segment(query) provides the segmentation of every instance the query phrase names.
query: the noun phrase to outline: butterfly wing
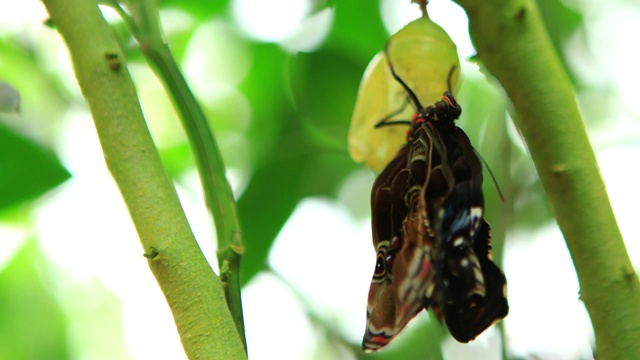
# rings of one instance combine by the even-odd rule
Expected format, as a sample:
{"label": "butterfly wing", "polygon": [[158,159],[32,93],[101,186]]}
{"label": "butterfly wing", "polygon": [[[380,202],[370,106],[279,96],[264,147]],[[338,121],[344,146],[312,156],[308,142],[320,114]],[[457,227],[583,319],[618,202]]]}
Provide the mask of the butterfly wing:
{"label": "butterfly wing", "polygon": [[406,168],[408,151],[405,146],[379,175],[374,182],[371,198],[373,244],[376,253],[376,263],[368,298],[366,331],[363,341],[363,350],[368,351],[378,350],[387,344],[397,335],[398,331],[395,327],[395,311],[397,302],[395,293],[393,289],[391,270],[387,260],[387,256],[391,248],[391,240],[397,235],[401,234],[401,227],[407,212],[403,197],[398,195],[398,184],[406,180],[407,176]]}
{"label": "butterfly wing", "polygon": [[468,342],[509,312],[504,290],[507,279],[490,258],[490,228],[484,218],[484,203],[482,191],[482,166],[465,133],[453,124],[461,110],[450,93],[445,93],[443,101],[422,110],[414,120],[408,142],[374,182],[371,201],[373,242],[376,253],[376,266],[369,293],[366,330],[363,342],[364,351],[379,350],[390,342],[422,308],[432,308],[437,317],[446,323],[453,337],[462,342]]}
{"label": "butterfly wing", "polygon": [[440,279],[443,284],[445,303],[440,305],[444,308],[443,316],[452,336],[460,342],[467,342],[473,339],[496,321],[505,317],[508,312],[508,304],[504,293],[506,284],[505,276],[491,259],[490,228],[484,217],[484,204],[482,192],[482,172],[481,163],[472,148],[468,138],[461,129],[455,128],[455,142],[447,147],[451,150],[450,165],[455,177],[455,187],[445,202],[442,212],[442,219],[439,223],[439,234],[445,250],[442,252],[441,275]]}
{"label": "butterfly wing", "polygon": [[[492,261],[490,255],[490,232],[488,223],[483,219],[477,236],[474,243],[474,253],[480,265],[474,264],[474,272],[480,270],[482,274],[484,294],[482,295],[476,292],[477,285],[469,285],[469,281],[465,281],[463,277],[452,275],[454,271],[449,271],[450,297],[455,300],[445,306],[445,322],[452,336],[460,342],[465,343],[473,339],[494,323],[507,315],[509,310],[507,300],[505,296],[506,280],[504,274]],[[478,282],[479,275],[467,277]]]}
{"label": "butterfly wing", "polygon": [[427,206],[427,199],[435,198],[437,194],[445,194],[449,192],[448,188],[440,189],[441,186],[453,187],[453,179],[444,162],[440,147],[432,140],[438,135],[425,128],[423,133],[403,148],[395,159],[383,170],[374,183],[372,194],[372,227],[374,247],[377,253],[376,266],[369,293],[367,312],[367,325],[362,347],[367,351],[378,350],[388,344],[425,305],[425,297],[430,298],[436,290],[435,271],[433,271],[433,258],[438,251],[436,247],[438,243]]}

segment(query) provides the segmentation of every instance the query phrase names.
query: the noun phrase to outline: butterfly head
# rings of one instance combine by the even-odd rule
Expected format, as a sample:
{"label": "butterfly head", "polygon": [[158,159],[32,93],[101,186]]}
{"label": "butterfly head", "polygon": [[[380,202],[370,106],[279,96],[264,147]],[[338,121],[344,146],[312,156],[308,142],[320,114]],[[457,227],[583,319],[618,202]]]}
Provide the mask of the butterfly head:
{"label": "butterfly head", "polygon": [[442,123],[447,122],[451,123],[459,118],[462,112],[461,107],[457,102],[455,98],[450,91],[446,91],[443,95],[442,98],[433,105],[423,108],[416,112],[411,122],[411,127],[407,132],[407,142],[410,142],[417,137],[416,133],[425,123],[432,122]]}
{"label": "butterfly head", "polygon": [[455,120],[459,118],[462,112],[461,107],[457,102],[453,95],[450,91],[446,91],[443,95],[441,100],[435,103],[434,108],[435,114],[437,120],[447,121],[451,121]]}

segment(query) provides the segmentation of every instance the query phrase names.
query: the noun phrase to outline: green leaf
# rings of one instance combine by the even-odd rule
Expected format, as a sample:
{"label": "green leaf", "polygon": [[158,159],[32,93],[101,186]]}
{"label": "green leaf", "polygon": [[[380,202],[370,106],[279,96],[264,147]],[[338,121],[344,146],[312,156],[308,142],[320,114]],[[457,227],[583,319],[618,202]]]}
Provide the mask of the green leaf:
{"label": "green leaf", "polygon": [[246,248],[241,264],[242,283],[246,284],[253,276],[266,267],[266,259],[273,241],[301,198],[301,193],[298,187],[298,180],[301,164],[297,154],[305,142],[301,137],[297,116],[289,101],[286,83],[286,65],[288,57],[278,46],[271,44],[253,44],[252,51],[254,58],[252,67],[241,88],[251,105],[253,116],[246,134],[250,147],[253,171],[249,183],[237,203],[238,214],[242,230],[243,241]]}
{"label": "green leaf", "polygon": [[347,132],[353,110],[353,106],[361,75],[361,64],[354,61],[341,52],[336,52],[329,50],[323,50],[312,54],[300,54],[294,57],[291,62],[291,84],[293,96],[302,119],[314,135],[327,146],[342,150],[347,148]]}
{"label": "green leaf", "polygon": [[[242,280],[245,284],[258,272],[266,268],[266,260],[274,240],[300,200],[307,196],[335,196],[340,183],[357,166],[349,159],[346,149],[346,131],[360,73],[346,74],[344,69],[331,72],[331,68],[342,69],[330,60],[338,56],[322,55],[305,55],[300,57],[301,62],[293,67],[291,78],[303,77],[293,81],[303,87],[290,90],[287,80],[289,57],[273,44],[255,44],[253,48],[255,63],[242,87],[251,104],[253,117],[246,135],[251,147],[254,170],[248,185],[238,202],[238,212],[243,231],[243,239],[246,249],[242,262]],[[295,110],[291,103],[291,91],[300,103]],[[326,80],[309,74],[317,71],[330,77]],[[345,84],[336,97],[329,90]],[[333,101],[331,105],[322,102],[328,97]],[[349,62],[345,62],[347,69],[353,67]],[[321,110],[322,106],[335,109],[331,110]],[[323,88],[309,91],[313,86]],[[322,84],[313,83],[322,80]]]}
{"label": "green leaf", "polygon": [[303,159],[292,158],[285,161],[275,162],[260,169],[253,176],[247,188],[237,203],[238,213],[243,230],[243,239],[246,249],[242,259],[241,267],[242,283],[245,284],[260,271],[266,268],[266,260],[272,244],[280,230],[293,211],[301,197],[298,183],[299,168]]}
{"label": "green leaf", "polygon": [[338,186],[356,166],[350,159],[345,151],[341,154],[328,153],[326,148],[321,148],[299,133],[300,128],[289,126],[280,138],[289,139],[276,146],[269,155],[274,161],[259,168],[253,175],[250,182],[238,203],[238,212],[243,231],[243,239],[246,249],[242,262],[242,281],[244,285],[259,271],[266,269],[268,255],[274,240],[300,200],[307,196],[331,196],[337,194]]}
{"label": "green leaf", "polygon": [[56,157],[35,143],[0,125],[0,209],[31,199],[35,198],[63,182],[70,177],[70,173],[61,164]]}
{"label": "green leaf", "polygon": [[196,0],[159,0],[158,3],[160,9],[173,8],[179,8],[202,20],[218,15],[221,15],[225,13],[228,7],[229,1],[227,0],[204,1]]}
{"label": "green leaf", "polygon": [[389,36],[383,25],[381,17],[379,1],[337,1],[335,8],[335,18],[332,30],[323,48],[329,48],[339,51],[344,52],[345,56],[349,56],[359,61],[362,65],[361,70],[358,74],[362,74],[369,60],[379,51],[384,48],[384,44]]}
{"label": "green leaf", "polygon": [[64,315],[56,300],[45,285],[46,281],[43,275],[48,273],[43,267],[43,262],[34,241],[29,241],[18,253],[7,267],[0,274],[0,359],[66,359],[70,358],[67,335],[68,331]]}

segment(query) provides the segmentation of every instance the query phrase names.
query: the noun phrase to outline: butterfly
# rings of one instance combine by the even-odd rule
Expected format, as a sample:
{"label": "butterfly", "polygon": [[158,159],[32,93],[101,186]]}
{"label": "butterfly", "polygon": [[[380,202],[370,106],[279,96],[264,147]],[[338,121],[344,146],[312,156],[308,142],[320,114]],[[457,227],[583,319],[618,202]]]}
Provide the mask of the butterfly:
{"label": "butterfly", "polygon": [[410,124],[406,143],[376,179],[373,185],[371,198],[373,243],[376,254],[375,268],[368,296],[366,328],[362,347],[367,352],[380,350],[398,335],[412,318],[423,309],[431,309],[440,321],[445,323],[453,337],[460,342],[469,342],[495,322],[505,317],[509,310],[506,294],[506,277],[491,258],[490,227],[484,217],[484,209],[482,165],[467,136],[455,123],[462,111],[451,91],[451,76],[456,67],[449,72],[448,89],[434,105],[423,107],[415,94],[396,73],[385,49],[390,71],[394,78],[406,91],[408,99],[417,109],[412,121],[390,121],[388,117],[379,122],[376,127],[398,124]]}

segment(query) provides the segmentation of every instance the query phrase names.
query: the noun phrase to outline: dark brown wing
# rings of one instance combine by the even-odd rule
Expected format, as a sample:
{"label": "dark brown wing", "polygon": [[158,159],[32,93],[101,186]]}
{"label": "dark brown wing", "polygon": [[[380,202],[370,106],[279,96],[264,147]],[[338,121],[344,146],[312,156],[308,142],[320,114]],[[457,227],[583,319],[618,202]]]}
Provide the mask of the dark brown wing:
{"label": "dark brown wing", "polygon": [[444,289],[444,319],[453,337],[460,342],[467,342],[473,339],[496,321],[506,316],[508,312],[508,305],[504,292],[506,281],[504,274],[492,261],[490,255],[490,228],[484,217],[484,204],[482,192],[482,171],[481,164],[473,150],[466,134],[457,127],[455,144],[447,144],[454,155],[450,158],[452,171],[455,175],[455,187],[443,205],[443,215],[439,227],[439,233],[445,249],[442,253],[442,273],[440,278]]}
{"label": "dark brown wing", "polygon": [[449,275],[450,284],[450,292],[453,298],[459,299],[445,306],[445,321],[450,332],[455,339],[464,343],[472,340],[495,322],[505,317],[508,313],[509,309],[505,293],[506,281],[504,274],[492,261],[490,257],[490,233],[489,226],[484,219],[474,243],[474,251],[479,261],[484,283],[484,296],[475,293],[461,278]]}
{"label": "dark brown wing", "polygon": [[435,232],[430,229],[424,194],[426,185],[430,176],[433,152],[433,143],[430,137],[408,143],[378,177],[374,183],[372,194],[372,221],[373,241],[377,254],[376,266],[369,293],[367,312],[367,325],[362,347],[367,351],[378,350],[390,342],[423,307],[425,293],[435,290],[435,277],[432,268],[433,245],[435,241]]}
{"label": "dark brown wing", "polygon": [[402,224],[406,216],[408,209],[404,201],[404,193],[407,176],[408,148],[404,147],[395,158],[382,172],[375,180],[372,191],[371,200],[373,245],[376,252],[376,263],[373,277],[371,283],[368,298],[366,327],[362,346],[365,351],[376,351],[387,345],[401,330],[395,327],[396,321],[397,297],[393,287],[392,265],[387,258],[393,251],[391,247],[391,239],[400,239],[404,236],[401,232]]}

